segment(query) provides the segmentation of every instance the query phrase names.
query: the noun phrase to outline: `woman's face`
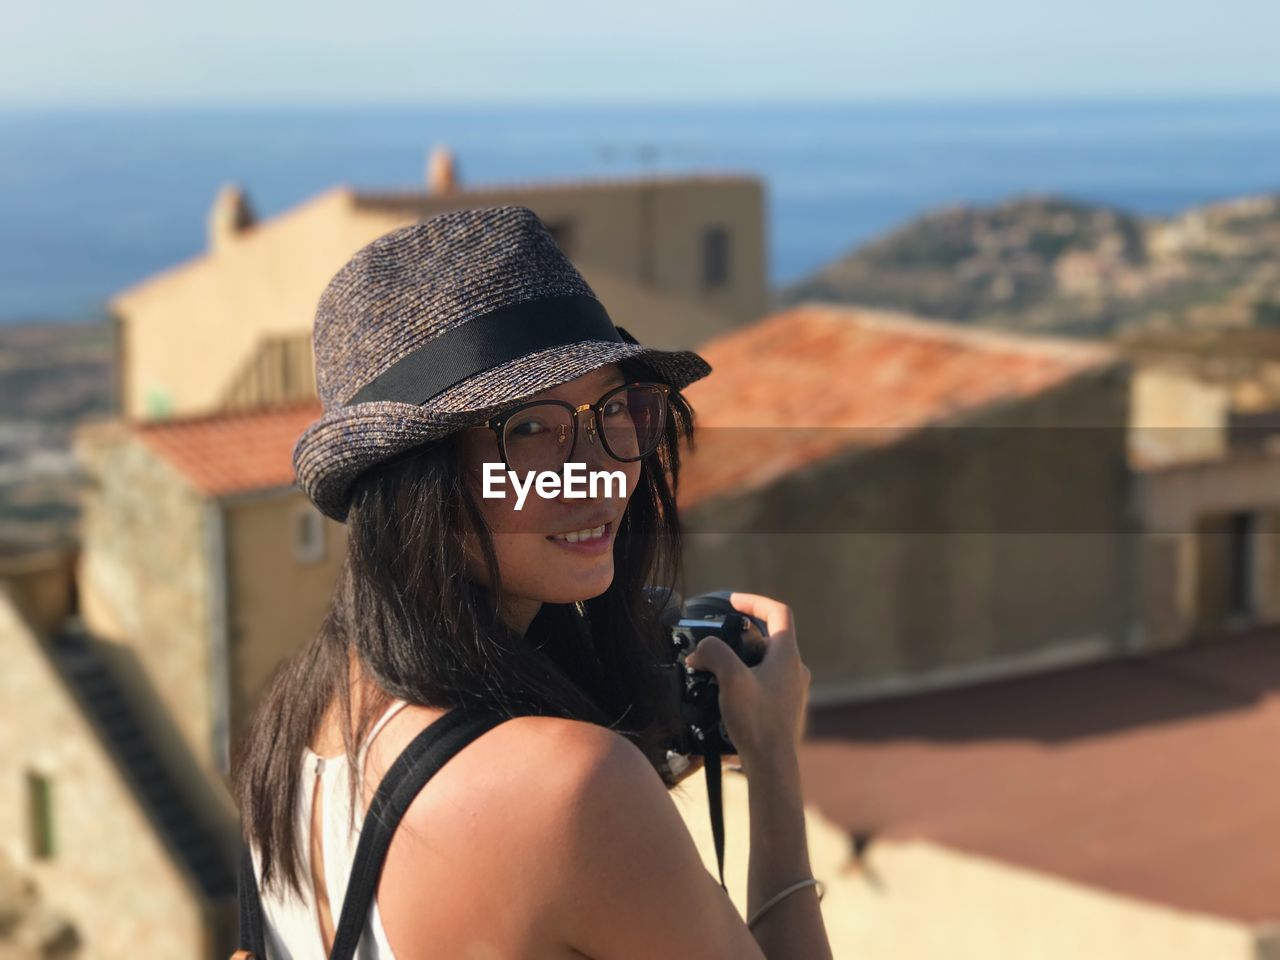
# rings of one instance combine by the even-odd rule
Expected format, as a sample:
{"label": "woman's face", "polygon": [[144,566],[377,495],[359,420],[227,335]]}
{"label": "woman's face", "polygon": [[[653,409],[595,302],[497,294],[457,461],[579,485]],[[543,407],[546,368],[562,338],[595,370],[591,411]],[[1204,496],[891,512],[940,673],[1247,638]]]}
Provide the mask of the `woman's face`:
{"label": "woman's face", "polygon": [[[592,498],[588,484],[585,497],[568,497],[561,492],[550,498],[539,496],[535,487],[529,489],[518,511],[516,492],[499,453],[497,438],[488,426],[462,430],[459,435],[463,472],[492,533],[496,555],[509,605],[504,614],[511,624],[524,632],[543,602],[564,603],[583,600],[603,594],[613,580],[613,543],[620,520],[641,475],[641,462],[620,462],[607,455],[597,437],[593,443],[588,431],[591,413],[580,413],[577,444],[571,459],[585,464],[585,477],[596,471],[620,472],[625,476],[624,495],[610,497],[603,483]],[[563,385],[535,394],[530,399],[560,399],[574,406],[595,402],[611,389],[626,382],[618,366],[614,364],[593,371]],[[470,574],[478,583],[489,585],[477,538],[469,533],[464,540]],[[484,498],[484,463],[495,463],[505,481],[496,488],[505,495],[500,498]],[[603,538],[573,543],[555,535],[592,529],[605,525]]]}

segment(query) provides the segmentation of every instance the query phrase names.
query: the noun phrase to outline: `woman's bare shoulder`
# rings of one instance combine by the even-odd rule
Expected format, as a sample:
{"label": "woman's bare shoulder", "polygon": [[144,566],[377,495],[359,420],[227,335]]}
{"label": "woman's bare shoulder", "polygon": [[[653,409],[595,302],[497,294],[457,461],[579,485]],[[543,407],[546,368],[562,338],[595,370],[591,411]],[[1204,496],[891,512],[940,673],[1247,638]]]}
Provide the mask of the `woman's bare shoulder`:
{"label": "woman's bare shoulder", "polygon": [[[460,754],[452,785],[415,813],[413,829],[428,832],[444,820],[463,828],[454,833],[455,890],[460,890],[455,921],[469,915],[473,924],[487,923],[481,917],[503,914],[502,926],[490,929],[491,945],[502,945],[495,955],[535,957],[629,957],[677,956],[698,960],[727,957],[764,959],[731,900],[709,872],[660,775],[636,745],[614,730],[592,723],[544,717],[520,717],[497,726]],[[407,877],[429,867],[445,846],[439,841],[402,873]],[[438,942],[439,928],[421,914],[417,920],[421,943]],[[699,919],[686,925],[677,922],[681,914]]]}
{"label": "woman's bare shoulder", "polygon": [[598,787],[602,778],[629,781],[637,777],[651,778],[660,785],[660,778],[636,745],[618,732],[595,723],[550,716],[517,716],[500,723],[457,754],[436,776],[443,778],[450,767],[448,782],[465,788],[470,806],[481,811],[493,803],[506,810],[513,796],[518,797],[525,808],[534,803],[555,805],[573,802],[576,794],[593,784]]}
{"label": "woman's bare shoulder", "polygon": [[[508,831],[527,819],[535,828],[548,822],[547,814],[582,802],[582,794],[610,786],[627,789],[639,778],[662,790],[660,777],[636,745],[618,732],[595,723],[550,716],[514,716],[475,739],[446,763],[405,813],[404,822],[412,828],[424,828],[438,817],[442,803],[453,809],[464,806],[478,816],[492,807],[501,811]],[[366,791],[371,794],[379,777],[419,733],[446,713],[444,708],[409,705],[388,723],[371,748]],[[512,818],[509,810],[517,799],[521,811],[535,816]]]}
{"label": "woman's bare shoulder", "polygon": [[[392,844],[378,897],[389,934],[412,954],[413,945],[451,943],[460,930],[473,937],[480,928],[497,955],[578,956],[565,945],[569,911],[578,909],[584,864],[582,850],[619,849],[619,832],[683,829],[659,776],[636,746],[617,732],[596,724],[553,717],[521,716],[502,722],[454,756],[410,805]],[[419,897],[425,889],[447,903],[425,911]]]}

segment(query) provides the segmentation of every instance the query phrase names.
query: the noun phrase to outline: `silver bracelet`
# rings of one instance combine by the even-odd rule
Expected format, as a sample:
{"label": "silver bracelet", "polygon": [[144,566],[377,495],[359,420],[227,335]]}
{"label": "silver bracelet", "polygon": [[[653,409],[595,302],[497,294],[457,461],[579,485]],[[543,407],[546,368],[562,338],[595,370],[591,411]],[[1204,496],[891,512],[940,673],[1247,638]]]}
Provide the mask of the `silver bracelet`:
{"label": "silver bracelet", "polygon": [[821,880],[810,877],[786,888],[775,895],[757,910],[748,921],[748,927],[752,928],[768,910],[790,894],[810,885],[816,885],[818,893],[818,900],[821,901],[825,893],[825,886]]}

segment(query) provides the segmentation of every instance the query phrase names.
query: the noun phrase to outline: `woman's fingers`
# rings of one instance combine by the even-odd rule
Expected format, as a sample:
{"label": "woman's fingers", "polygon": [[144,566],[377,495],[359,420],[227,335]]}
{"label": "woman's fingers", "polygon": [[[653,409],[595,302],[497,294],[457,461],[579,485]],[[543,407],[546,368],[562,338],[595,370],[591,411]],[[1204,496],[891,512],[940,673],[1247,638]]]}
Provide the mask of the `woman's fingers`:
{"label": "woman's fingers", "polygon": [[730,602],[739,611],[765,620],[769,633],[768,638],[762,638],[765,659],[793,657],[799,659],[798,643],[795,636],[794,617],[790,607],[778,601],[760,595],[734,592],[730,596]]}
{"label": "woman's fingers", "polygon": [[707,670],[714,674],[721,687],[728,687],[731,683],[740,682],[741,677],[749,673],[749,670],[731,647],[716,635],[709,635],[702,638],[696,647],[685,659],[686,664],[696,669]]}
{"label": "woman's fingers", "polygon": [[770,634],[793,631],[794,627],[792,610],[787,605],[767,597],[749,593],[731,592],[729,602],[739,611],[764,620]]}

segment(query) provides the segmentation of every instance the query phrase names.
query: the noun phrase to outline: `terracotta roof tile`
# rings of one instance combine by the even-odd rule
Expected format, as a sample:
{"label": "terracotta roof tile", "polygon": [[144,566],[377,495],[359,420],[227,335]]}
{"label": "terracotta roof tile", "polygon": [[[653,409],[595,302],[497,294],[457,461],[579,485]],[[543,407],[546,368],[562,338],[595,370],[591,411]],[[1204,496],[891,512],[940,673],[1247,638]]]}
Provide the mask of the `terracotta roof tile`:
{"label": "terracotta roof tile", "polygon": [[800,755],[806,798],[848,831],[880,837],[919,838],[1074,881],[1178,908],[1255,923],[1280,921],[1280,777],[1271,758],[1280,737],[1280,632],[1273,628],[1196,647],[941,692],[814,710]]}
{"label": "terracotta roof tile", "polygon": [[1106,346],[962,327],[888,312],[820,304],[801,304],[705,342],[696,349],[713,366],[713,375],[686,388],[701,431],[681,479],[681,506],[688,507],[719,494],[753,487],[846,449],[889,443],[909,430],[964,417],[988,406],[1043,392],[1081,373],[1118,362],[1118,353]]}
{"label": "terracotta roof tile", "polygon": [[134,426],[133,433],[145,446],[174,467],[200,493],[213,497],[290,485],[296,481],[291,460],[293,446],[303,431],[321,412],[320,404],[314,401],[286,408],[178,419]]}

